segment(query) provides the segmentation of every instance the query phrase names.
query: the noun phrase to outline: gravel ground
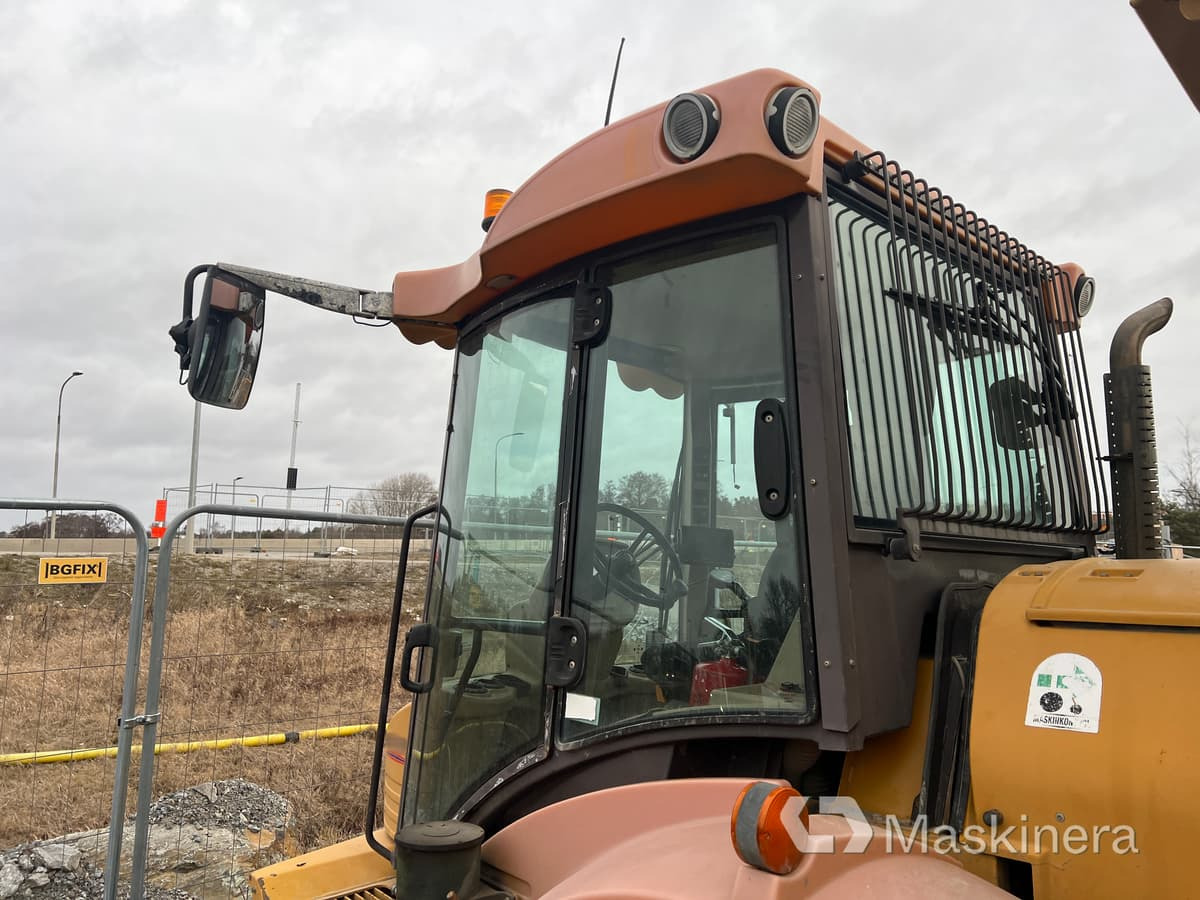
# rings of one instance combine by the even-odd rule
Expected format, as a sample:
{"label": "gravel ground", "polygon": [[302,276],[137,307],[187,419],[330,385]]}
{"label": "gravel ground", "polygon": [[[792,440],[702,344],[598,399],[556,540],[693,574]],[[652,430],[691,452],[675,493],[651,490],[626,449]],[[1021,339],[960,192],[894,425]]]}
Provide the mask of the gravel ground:
{"label": "gravel ground", "polygon": [[[103,872],[79,856],[79,851],[68,845],[42,842],[13,849],[0,854],[0,896],[3,900],[25,898],[40,900],[100,900],[103,896]],[[192,895],[182,890],[148,886],[145,893],[147,900],[193,900]],[[128,887],[119,891],[119,896],[128,898]]]}
{"label": "gravel ground", "polygon": [[[185,829],[190,835],[241,832],[273,831],[285,828],[292,818],[288,801],[275,793],[243,779],[207,782],[161,797],[150,806],[150,822],[159,829],[167,829],[156,833],[169,838],[171,827]],[[103,895],[103,872],[86,858],[71,840],[45,841],[24,845],[0,852],[0,900],[100,900]],[[194,895],[184,890],[155,885],[151,879],[146,886],[147,900],[193,900]],[[122,897],[128,897],[128,887],[119,892]],[[123,880],[127,881],[128,872],[123,870]],[[152,842],[157,829],[151,828]],[[152,845],[150,857],[155,859]]]}
{"label": "gravel ground", "polygon": [[290,817],[290,805],[283,797],[243,779],[237,778],[224,781],[208,782],[178,791],[160,798],[150,806],[150,823],[157,826],[194,825],[224,827],[240,827],[255,831],[285,828]]}

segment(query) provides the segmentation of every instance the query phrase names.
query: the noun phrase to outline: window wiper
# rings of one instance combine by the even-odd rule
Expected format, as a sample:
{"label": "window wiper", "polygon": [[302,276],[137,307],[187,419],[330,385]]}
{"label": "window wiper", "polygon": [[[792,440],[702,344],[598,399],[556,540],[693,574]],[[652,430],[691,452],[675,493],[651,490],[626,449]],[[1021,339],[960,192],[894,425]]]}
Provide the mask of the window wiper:
{"label": "window wiper", "polygon": [[1028,350],[1045,375],[1038,399],[1043,411],[1041,419],[1046,425],[1076,419],[1077,412],[1064,376],[1063,368],[1054,352],[1050,337],[1017,318],[1015,327],[1004,319],[997,310],[1000,300],[989,284],[977,279],[974,284],[977,301],[975,307],[965,308],[938,298],[894,288],[885,288],[884,295],[901,303],[925,319],[931,332],[956,359],[970,358],[986,352],[970,344],[973,337]]}
{"label": "window wiper", "polygon": [[[936,298],[894,288],[886,288],[885,295],[900,302],[926,319],[932,333],[958,358],[977,354],[966,339],[976,336],[1013,346],[1022,346],[1032,349],[1019,332],[1002,320],[990,304],[980,304],[968,309]],[[987,300],[994,302],[995,298],[984,282],[976,282],[976,291],[982,289]]]}

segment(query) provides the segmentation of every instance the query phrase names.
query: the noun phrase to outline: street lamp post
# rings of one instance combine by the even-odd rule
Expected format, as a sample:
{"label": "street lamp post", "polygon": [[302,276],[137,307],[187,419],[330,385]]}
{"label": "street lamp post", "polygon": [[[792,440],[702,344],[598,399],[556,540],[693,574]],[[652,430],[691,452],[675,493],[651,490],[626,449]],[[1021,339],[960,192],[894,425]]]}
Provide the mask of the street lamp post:
{"label": "street lamp post", "polygon": [[[263,552],[261,544],[262,522],[261,515],[256,519],[256,529],[255,534],[256,536],[255,545],[251,552],[259,553]],[[261,509],[262,504],[260,495],[253,495],[253,501],[257,508]]]}
{"label": "street lamp post", "polygon": [[[61,427],[63,393],[67,383],[75,377],[83,375],[83,371],[74,371],[65,379],[60,388],[57,411],[55,446],[53,466],[52,489],[52,499],[56,499],[59,462],[59,454]],[[57,510],[51,510],[50,540],[56,539],[56,526]]]}
{"label": "street lamp post", "polygon": [[[231,518],[231,557],[234,553],[236,538],[236,514],[233,514]],[[231,505],[236,507],[237,503],[236,498],[236,494],[237,482],[243,479],[244,476],[240,475],[234,478],[231,485]]]}
{"label": "street lamp post", "polygon": [[[341,498],[334,498],[334,502],[338,503],[339,507],[339,516],[345,513],[345,501]],[[346,545],[346,524],[343,520],[341,523],[341,537],[340,541],[342,545]]]}
{"label": "street lamp post", "polygon": [[[191,453],[187,499],[187,509],[193,508],[196,504],[200,429],[202,404],[197,400],[194,405],[194,412],[191,445]],[[185,532],[184,553],[190,557],[195,551],[195,533],[197,529],[197,517],[192,517],[184,524]]]}
{"label": "street lamp post", "polygon": [[524,435],[524,432],[515,432],[506,434],[497,439],[495,446],[494,461],[493,496],[494,517],[494,521],[498,521],[498,469],[499,447],[504,440],[518,436]]}

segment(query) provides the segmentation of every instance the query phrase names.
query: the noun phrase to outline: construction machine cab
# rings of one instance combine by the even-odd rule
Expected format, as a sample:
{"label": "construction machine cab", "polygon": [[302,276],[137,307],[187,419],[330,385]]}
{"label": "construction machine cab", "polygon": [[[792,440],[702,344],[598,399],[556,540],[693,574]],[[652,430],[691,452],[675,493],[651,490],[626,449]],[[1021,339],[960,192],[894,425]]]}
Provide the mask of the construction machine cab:
{"label": "construction machine cab", "polygon": [[462,819],[495,835],[554,804],[610,788],[685,778],[778,778],[811,795],[837,793],[844,760],[882,734],[920,728],[916,786],[902,800],[903,811],[961,828],[969,807],[973,667],[986,597],[1017,568],[1088,558],[1109,521],[1106,476],[1079,331],[1095,287],[1077,266],[1054,264],[819,116],[817,93],[783,73],[765,69],[686,95],[598,132],[549,163],[492,215],[482,249],[458,267],[398,274],[388,295],[220,265],[211,269],[345,314],[392,319],[409,338],[455,348],[455,367],[424,620],[407,635],[398,676],[414,696],[400,796],[388,829]]}

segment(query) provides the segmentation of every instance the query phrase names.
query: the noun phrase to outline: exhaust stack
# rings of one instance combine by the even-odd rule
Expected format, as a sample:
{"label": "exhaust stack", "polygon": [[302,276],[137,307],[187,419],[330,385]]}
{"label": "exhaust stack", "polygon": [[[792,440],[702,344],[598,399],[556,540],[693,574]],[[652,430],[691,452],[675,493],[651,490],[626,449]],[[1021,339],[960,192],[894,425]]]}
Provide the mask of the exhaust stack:
{"label": "exhaust stack", "polygon": [[1110,371],[1104,378],[1112,477],[1115,550],[1117,558],[1156,558],[1162,555],[1161,521],[1159,501],[1157,456],[1150,369],[1141,362],[1141,351],[1146,338],[1164,327],[1172,315],[1174,302],[1169,298],[1164,298],[1137,311],[1124,320],[1114,336],[1110,353]]}

